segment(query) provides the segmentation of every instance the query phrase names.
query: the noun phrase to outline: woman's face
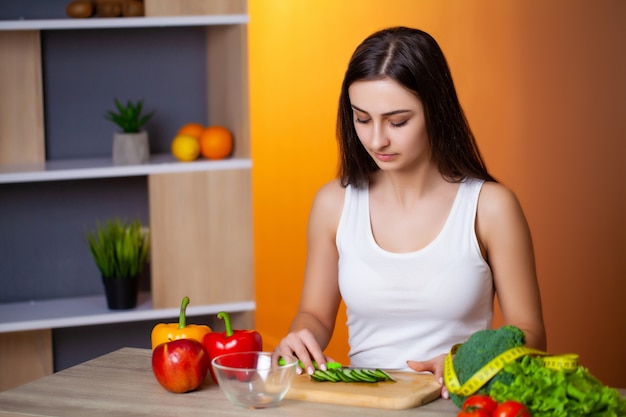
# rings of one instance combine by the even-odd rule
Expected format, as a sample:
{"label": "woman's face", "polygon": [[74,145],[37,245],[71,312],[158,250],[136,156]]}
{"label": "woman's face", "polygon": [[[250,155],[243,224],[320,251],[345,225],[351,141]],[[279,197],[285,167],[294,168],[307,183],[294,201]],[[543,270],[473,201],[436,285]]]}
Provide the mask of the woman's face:
{"label": "woman's face", "polygon": [[397,170],[410,169],[423,161],[429,161],[431,150],[426,129],[423,107],[421,101],[416,95],[393,80],[387,78],[378,80],[357,81],[350,85],[348,91],[353,113],[353,120],[356,132],[361,142],[381,170]]}

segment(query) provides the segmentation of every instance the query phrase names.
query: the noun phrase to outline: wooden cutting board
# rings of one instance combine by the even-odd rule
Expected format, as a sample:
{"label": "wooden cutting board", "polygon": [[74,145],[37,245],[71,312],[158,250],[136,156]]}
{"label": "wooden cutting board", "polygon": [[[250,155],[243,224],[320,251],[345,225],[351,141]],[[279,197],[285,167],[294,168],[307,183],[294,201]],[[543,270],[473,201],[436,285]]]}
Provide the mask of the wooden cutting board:
{"label": "wooden cutting board", "polygon": [[397,382],[362,383],[328,382],[315,382],[307,375],[296,375],[292,384],[286,395],[288,399],[336,404],[387,409],[407,409],[422,405],[434,400],[440,396],[441,387],[430,374],[420,374],[412,372],[388,372]]}

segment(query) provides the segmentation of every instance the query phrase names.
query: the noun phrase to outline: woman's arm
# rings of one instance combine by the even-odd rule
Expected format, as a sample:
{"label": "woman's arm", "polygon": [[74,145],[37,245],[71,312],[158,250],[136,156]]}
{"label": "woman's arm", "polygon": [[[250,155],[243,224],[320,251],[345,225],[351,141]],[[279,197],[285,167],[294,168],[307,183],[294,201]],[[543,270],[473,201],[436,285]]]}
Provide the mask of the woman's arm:
{"label": "woman's arm", "polygon": [[282,339],[275,351],[279,355],[295,354],[302,362],[308,373],[313,373],[312,359],[322,366],[327,361],[323,353],[331,338],[341,297],[338,284],[338,256],[335,240],[336,232],[342,208],[345,190],[337,181],[333,181],[320,189],[315,198],[311,210],[307,230],[307,255],[301,299],[298,311],[291,325],[288,335]]}
{"label": "woman's arm", "polygon": [[493,182],[486,182],[483,186],[479,199],[476,225],[477,235],[484,255],[492,270],[496,292],[505,324],[515,325],[526,333],[526,345],[538,349],[545,350],[547,344],[539,288],[536,275],[535,258],[530,230],[520,204],[514,193],[504,186]]}

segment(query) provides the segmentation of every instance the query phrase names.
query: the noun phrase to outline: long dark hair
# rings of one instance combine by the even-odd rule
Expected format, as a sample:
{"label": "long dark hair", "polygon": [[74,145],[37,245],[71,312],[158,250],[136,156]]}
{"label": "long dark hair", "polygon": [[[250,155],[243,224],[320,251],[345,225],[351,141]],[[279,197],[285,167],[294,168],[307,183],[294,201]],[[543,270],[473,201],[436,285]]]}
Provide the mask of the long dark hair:
{"label": "long dark hair", "polygon": [[360,186],[368,180],[371,173],[379,169],[358,138],[354,126],[352,109],[348,92],[350,85],[356,81],[386,78],[394,80],[416,94],[421,101],[424,109],[426,127],[434,158],[442,175],[449,181],[460,182],[467,176],[492,181],[496,181],[488,172],[458,99],[449,68],[444,55],[436,41],[428,34],[420,30],[403,27],[395,27],[382,30],[371,35],[358,46],[351,58],[342,84],[337,121],[337,132],[340,156],[339,177],[343,186],[351,185]]}

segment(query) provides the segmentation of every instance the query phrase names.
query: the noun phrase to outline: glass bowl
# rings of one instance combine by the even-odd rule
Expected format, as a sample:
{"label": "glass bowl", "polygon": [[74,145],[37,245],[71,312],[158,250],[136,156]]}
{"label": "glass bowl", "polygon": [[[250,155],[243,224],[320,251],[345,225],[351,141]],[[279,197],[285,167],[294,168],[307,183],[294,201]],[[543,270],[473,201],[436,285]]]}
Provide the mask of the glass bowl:
{"label": "glass bowl", "polygon": [[235,405],[253,409],[273,407],[278,405],[284,397],[290,387],[296,373],[297,361],[295,357],[284,357],[284,365],[271,364],[272,352],[242,352],[225,354],[214,358],[211,363],[218,385],[227,398]]}

